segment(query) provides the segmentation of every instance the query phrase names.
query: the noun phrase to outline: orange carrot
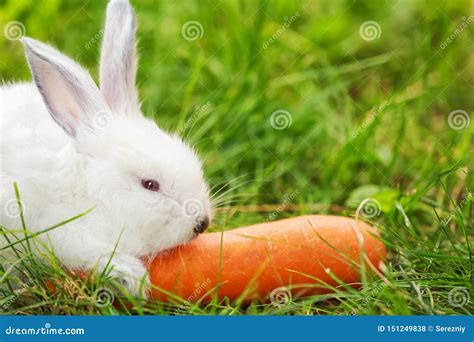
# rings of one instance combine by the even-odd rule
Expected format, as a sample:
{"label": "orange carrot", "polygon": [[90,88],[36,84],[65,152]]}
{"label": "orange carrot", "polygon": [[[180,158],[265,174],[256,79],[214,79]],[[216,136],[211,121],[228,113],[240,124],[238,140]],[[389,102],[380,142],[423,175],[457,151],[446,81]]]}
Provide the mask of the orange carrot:
{"label": "orange carrot", "polygon": [[340,281],[355,286],[360,282],[360,274],[361,264],[373,269],[379,268],[386,255],[385,247],[377,238],[378,233],[374,228],[365,223],[349,218],[333,216],[312,215],[297,217],[235,229],[221,233],[206,233],[191,242],[158,255],[149,266],[151,282],[159,288],[152,291],[153,298],[165,301],[170,299],[169,292],[191,302],[208,301],[215,295],[220,299],[226,297],[232,300],[241,299],[248,301],[254,299],[266,299],[273,290],[284,287],[297,296],[330,292],[329,286],[338,286]]}

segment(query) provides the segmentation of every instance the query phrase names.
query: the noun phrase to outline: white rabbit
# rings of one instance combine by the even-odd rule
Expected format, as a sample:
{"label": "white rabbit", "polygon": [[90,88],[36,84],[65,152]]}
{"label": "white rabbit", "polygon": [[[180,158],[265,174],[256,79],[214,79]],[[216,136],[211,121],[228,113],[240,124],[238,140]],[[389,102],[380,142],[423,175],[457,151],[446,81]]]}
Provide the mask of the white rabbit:
{"label": "white rabbit", "polygon": [[[189,241],[206,229],[211,218],[210,200],[200,161],[196,155],[178,136],[166,133],[142,115],[135,82],[137,58],[135,44],[135,18],[133,10],[128,1],[110,1],[107,9],[106,24],[101,54],[99,90],[87,71],[78,64],[51,47],[33,39],[22,39],[35,84],[13,84],[0,86],[0,187],[0,224],[8,229],[18,229],[21,225],[19,216],[11,210],[16,203],[13,182],[17,182],[23,205],[26,225],[30,231],[37,232],[93,208],[91,212],[74,221],[38,236],[69,269],[98,267],[102,271],[111,258],[112,275],[121,279],[133,294],[138,295],[142,280],[147,281],[146,269],[140,258]],[[0,234],[0,248],[7,243]]]}

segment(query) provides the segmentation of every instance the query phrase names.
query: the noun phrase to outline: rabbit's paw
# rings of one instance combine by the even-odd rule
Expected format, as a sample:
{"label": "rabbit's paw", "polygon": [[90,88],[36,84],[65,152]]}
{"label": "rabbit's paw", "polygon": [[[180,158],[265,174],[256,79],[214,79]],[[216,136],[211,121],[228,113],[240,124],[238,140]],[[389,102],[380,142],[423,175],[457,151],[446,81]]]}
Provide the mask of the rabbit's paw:
{"label": "rabbit's paw", "polygon": [[116,255],[111,262],[111,268],[110,275],[118,280],[133,296],[146,298],[150,287],[149,277],[146,269],[140,259],[132,256],[122,255]]}

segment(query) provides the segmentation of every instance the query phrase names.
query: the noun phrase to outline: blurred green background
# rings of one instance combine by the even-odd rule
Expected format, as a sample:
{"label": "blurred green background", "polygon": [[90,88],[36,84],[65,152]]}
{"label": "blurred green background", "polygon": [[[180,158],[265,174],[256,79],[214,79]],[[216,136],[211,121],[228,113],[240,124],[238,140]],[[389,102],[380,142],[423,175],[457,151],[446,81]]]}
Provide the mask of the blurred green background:
{"label": "blurred green background", "polygon": [[[299,200],[306,202],[343,203],[351,189],[368,182],[405,189],[434,170],[428,161],[448,164],[463,157],[467,133],[452,130],[448,125],[448,113],[459,108],[471,113],[473,106],[473,24],[468,25],[445,50],[439,47],[473,11],[471,1],[163,1],[138,0],[132,2],[137,12],[140,59],[138,83],[145,113],[153,117],[166,129],[178,130],[198,107],[210,102],[207,107],[184,133],[204,155],[207,173],[213,184],[225,182],[250,173],[260,181],[237,188],[233,193],[246,192],[246,200],[260,203],[277,202],[285,194],[300,188]],[[0,11],[3,26],[14,19],[23,23],[28,36],[50,43],[88,68],[97,80],[100,42],[106,1],[4,1]],[[7,40],[3,35],[0,45],[1,52],[0,73],[4,81],[31,79],[20,42]],[[376,119],[377,131],[366,130],[354,140],[351,136],[363,123],[371,109],[387,101],[392,102]],[[270,115],[279,108],[290,112],[292,123],[287,129],[275,130],[270,124]],[[198,21],[203,27],[202,37],[191,42],[182,37],[182,28],[187,21]],[[365,21],[376,21],[380,27],[380,37],[371,41],[363,40],[358,29]],[[262,46],[296,14],[300,14],[266,49]]]}
{"label": "blurred green background", "polygon": [[[280,1],[170,1],[131,0],[137,13],[140,60],[137,80],[145,112],[167,130],[177,131],[196,146],[204,160],[206,173],[215,194],[216,209],[215,230],[303,213],[335,213],[352,216],[363,198],[375,198],[381,211],[371,221],[381,227],[392,254],[391,267],[393,284],[414,281],[430,288],[438,288],[448,311],[457,309],[447,305],[447,286],[472,282],[472,228],[473,154],[474,14],[472,1],[350,1],[346,0]],[[97,81],[100,43],[106,1],[48,0],[33,1],[3,0],[0,7],[1,27],[16,20],[24,26],[26,35],[52,44],[87,67]],[[4,82],[30,79],[21,43],[7,38],[5,32],[0,38],[0,74]],[[439,309],[415,303],[417,294],[410,286],[400,286],[396,300],[380,290],[376,295],[391,303],[368,312],[403,313],[432,313]],[[439,223],[453,212],[457,213],[448,227]],[[450,273],[440,286],[435,277],[444,272]],[[198,37],[184,29],[193,21]],[[457,211],[456,207],[467,195],[470,200]],[[429,261],[416,253],[434,253]],[[407,276],[405,269],[415,270]]]}

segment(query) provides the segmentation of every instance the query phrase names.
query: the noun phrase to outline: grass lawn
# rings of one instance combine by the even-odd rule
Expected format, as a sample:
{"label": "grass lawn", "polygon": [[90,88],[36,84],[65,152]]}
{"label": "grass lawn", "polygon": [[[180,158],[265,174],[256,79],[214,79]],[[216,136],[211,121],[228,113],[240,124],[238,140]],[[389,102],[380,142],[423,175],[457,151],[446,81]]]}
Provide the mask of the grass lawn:
{"label": "grass lawn", "polygon": [[[361,289],[292,300],[285,305],[261,304],[242,305],[226,301],[200,305],[170,305],[130,298],[125,294],[115,294],[132,305],[96,305],[97,289],[112,286],[110,278],[100,276],[91,284],[66,274],[54,258],[45,266],[26,253],[17,264],[30,279],[16,288],[10,270],[0,270],[0,279],[7,285],[0,295],[0,307],[5,314],[200,314],[223,315],[257,314],[330,315],[369,315],[474,314],[473,153],[474,20],[472,3],[465,1],[247,1],[171,1],[131,0],[138,15],[140,61],[138,77],[144,112],[166,129],[178,132],[195,146],[205,161],[205,173],[213,189],[215,208],[214,231],[302,214],[317,213],[359,216],[378,227],[390,253],[383,279],[365,278]],[[95,78],[98,74],[98,56],[106,1],[7,0],[0,7],[1,28],[13,21],[21,22],[28,36],[51,43],[89,68]],[[21,42],[7,39],[4,33],[0,38],[0,74],[3,81],[30,80]],[[41,279],[52,279],[57,289],[53,295]]]}

